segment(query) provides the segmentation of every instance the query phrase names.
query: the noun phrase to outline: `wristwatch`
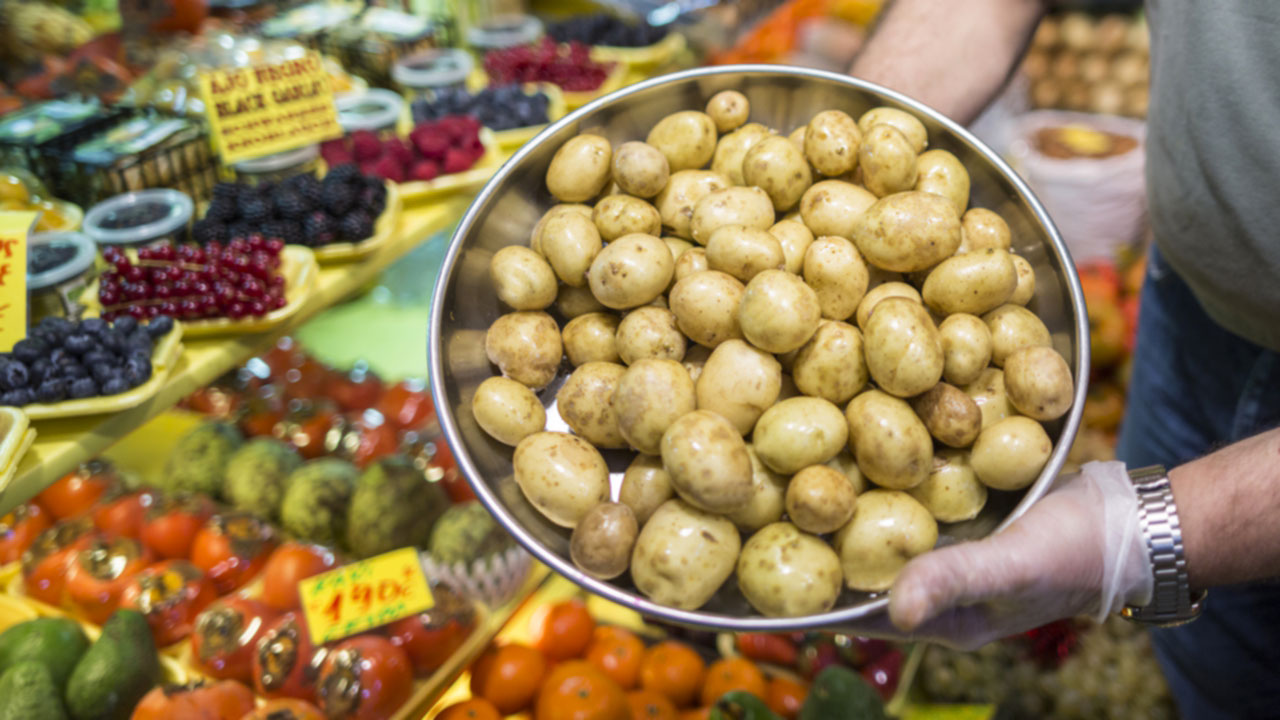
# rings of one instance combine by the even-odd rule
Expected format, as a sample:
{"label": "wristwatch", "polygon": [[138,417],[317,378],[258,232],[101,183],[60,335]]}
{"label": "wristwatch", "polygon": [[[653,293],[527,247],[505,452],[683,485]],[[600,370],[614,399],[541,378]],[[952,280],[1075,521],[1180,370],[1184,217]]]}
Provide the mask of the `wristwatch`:
{"label": "wristwatch", "polygon": [[1128,471],[1139,501],[1139,518],[1143,537],[1147,547],[1154,576],[1154,587],[1151,601],[1145,606],[1125,606],[1121,612],[1121,616],[1137,622],[1163,627],[1172,627],[1190,622],[1199,616],[1206,593],[1202,592],[1192,595],[1186,565],[1180,522],[1167,472],[1163,466],[1157,465]]}

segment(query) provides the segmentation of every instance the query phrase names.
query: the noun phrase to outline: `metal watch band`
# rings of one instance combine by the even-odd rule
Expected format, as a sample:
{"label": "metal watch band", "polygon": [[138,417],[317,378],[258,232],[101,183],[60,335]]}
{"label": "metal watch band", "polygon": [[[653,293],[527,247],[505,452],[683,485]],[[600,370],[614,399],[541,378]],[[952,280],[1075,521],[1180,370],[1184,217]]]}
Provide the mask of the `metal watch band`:
{"label": "metal watch band", "polygon": [[1154,577],[1152,601],[1144,606],[1126,606],[1120,613],[1125,617],[1138,622],[1162,626],[1176,626],[1193,620],[1199,615],[1204,594],[1192,599],[1183,545],[1180,522],[1170,483],[1165,468],[1157,465],[1129,471],[1138,496],[1140,526],[1147,546]]}

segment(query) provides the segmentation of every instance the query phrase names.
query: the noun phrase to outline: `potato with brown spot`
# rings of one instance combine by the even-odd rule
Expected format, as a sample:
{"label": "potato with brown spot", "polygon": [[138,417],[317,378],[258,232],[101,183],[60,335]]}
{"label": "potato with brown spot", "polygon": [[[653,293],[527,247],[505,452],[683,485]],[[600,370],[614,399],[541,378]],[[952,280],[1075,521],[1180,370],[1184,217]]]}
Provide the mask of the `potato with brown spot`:
{"label": "potato with brown spot", "polygon": [[917,159],[917,178],[914,190],[933,193],[949,199],[959,215],[965,213],[968,204],[970,192],[970,177],[962,163],[951,153],[945,150],[937,149],[921,153]]}
{"label": "potato with brown spot", "polygon": [[545,257],[541,246],[545,224],[551,219],[567,212],[579,214],[590,220],[592,213],[592,208],[584,204],[558,204],[552,207],[543,214],[535,225],[530,237],[530,249]]}
{"label": "potato with brown spot", "polygon": [[824,540],[802,532],[792,523],[779,522],[764,527],[749,538],[743,546],[737,565],[738,586],[748,601],[762,615],[774,617],[796,617],[826,612],[834,606],[840,594],[843,579],[839,557]]}
{"label": "potato with brown spot", "polygon": [[862,134],[853,118],[840,110],[828,110],[817,113],[807,125],[802,145],[807,159],[820,174],[831,177],[843,175],[852,171],[857,164],[859,147],[862,139]]}
{"label": "potato with brown spot", "polygon": [[798,388],[806,395],[822,398],[838,405],[846,403],[865,387],[869,377],[864,354],[864,343],[862,335],[857,329],[847,323],[836,321],[823,321],[813,336],[798,352],[792,364],[792,376]]}
{"label": "potato with brown spot", "polygon": [[499,300],[516,310],[543,310],[555,301],[558,285],[556,275],[544,258],[537,253],[523,246],[507,246],[498,251],[491,259],[489,269],[490,279]]}
{"label": "potato with brown spot", "polygon": [[754,276],[743,292],[737,311],[737,320],[743,336],[756,347],[775,353],[785,353],[799,348],[812,337],[821,319],[821,309],[816,292],[800,278],[783,270],[766,270]]}
{"label": "potato with brown spot", "polygon": [[1025,308],[1017,305],[1005,304],[983,315],[982,319],[986,324],[991,334],[992,344],[992,364],[1002,368],[1007,358],[1019,349],[1036,346],[1051,347],[1050,334],[1041,319]]}
{"label": "potato with brown spot", "polygon": [[617,363],[620,358],[615,338],[620,321],[615,314],[604,312],[593,312],[574,317],[562,329],[562,339],[566,354],[571,364],[577,367],[589,362],[600,362]]}
{"label": "potato with brown spot", "polygon": [[578,367],[566,380],[556,395],[557,407],[560,415],[574,433],[584,438],[599,448],[624,448],[629,445],[619,429],[617,416],[610,403],[619,381],[627,369],[618,364],[607,362],[588,362]]}
{"label": "potato with brown spot", "polygon": [[701,199],[712,192],[730,187],[732,182],[721,172],[698,170],[681,170],[672,174],[667,184],[654,199],[654,203],[659,211],[664,227],[668,228],[677,237],[692,239],[691,227],[694,208]]}
{"label": "potato with brown spot", "polygon": [[905,490],[920,484],[927,476],[932,464],[933,444],[927,429],[906,402],[878,390],[868,390],[855,397],[846,408],[845,415],[847,421],[849,442],[858,466],[868,479],[880,486],[892,489]]}
{"label": "potato with brown spot", "polygon": [[629,141],[619,146],[613,154],[612,167],[612,176],[622,190],[628,194],[641,198],[651,198],[658,194],[666,185],[670,176],[670,168],[666,158],[657,148],[640,141]]}
{"label": "potato with brown spot", "polygon": [[983,430],[974,444],[971,453],[971,464],[979,480],[990,488],[1009,491],[1023,489],[1034,482],[1047,462],[1053,448],[1052,442],[1042,426],[1036,421],[1028,417],[1014,416],[1000,421]]}
{"label": "potato with brown spot", "polygon": [[911,400],[911,405],[932,436],[945,445],[955,448],[964,448],[972,444],[981,429],[982,419],[981,411],[973,399],[958,388],[945,382],[940,382],[929,390]]}
{"label": "potato with brown spot", "polygon": [[713,156],[711,169],[726,176],[736,186],[746,185],[742,172],[743,159],[753,145],[772,134],[769,129],[758,123],[749,123],[720,138]]}
{"label": "potato with brown spot", "polygon": [[649,132],[645,142],[659,150],[665,156],[672,171],[703,168],[712,158],[717,142],[717,134],[714,122],[706,113],[695,111],[680,111],[662,118]]}
{"label": "potato with brown spot", "polygon": [[758,274],[766,270],[782,270],[785,266],[785,256],[776,238],[766,230],[733,225],[719,227],[711,236],[706,247],[706,258],[710,269],[730,274],[742,282],[747,283]]}
{"label": "potato with brown spot", "polygon": [[661,239],[652,235],[632,234],[621,237],[610,243],[598,253],[587,272],[588,283],[594,296],[604,305],[613,309],[627,309],[647,304],[658,298],[667,287],[674,273],[674,264],[669,249]]}
{"label": "potato with brown spot", "polygon": [[619,493],[619,501],[631,508],[638,522],[643,525],[658,507],[674,496],[669,475],[662,463],[660,456],[642,454],[638,453],[632,461],[624,473]]}
{"label": "potato with brown spot", "polygon": [[616,344],[622,362],[628,365],[642,358],[659,358],[679,361],[683,359],[686,349],[686,339],[677,326],[675,316],[669,309],[654,307],[641,307],[627,313],[617,327]]}
{"label": "potato with brown spot", "polygon": [[870,376],[882,390],[898,397],[909,397],[917,395],[935,386],[942,377],[943,355],[941,342],[938,332],[924,307],[906,298],[890,297],[880,302],[866,324],[865,341],[867,365]]}
{"label": "potato with brown spot", "polygon": [[549,164],[546,176],[546,187],[560,202],[573,203],[583,202],[598,196],[609,182],[612,157],[612,150],[608,140],[599,135],[583,134],[570,139],[557,150]]}
{"label": "potato with brown spot", "polygon": [[850,240],[862,214],[876,202],[876,196],[863,188],[843,180],[823,180],[812,185],[800,199],[800,212],[805,226],[816,236],[838,236]]}
{"label": "potato with brown spot", "polygon": [[853,316],[866,293],[869,276],[866,264],[854,245],[842,237],[827,236],[818,238],[811,244],[806,252],[803,270],[804,280],[817,294],[822,316],[828,319],[843,321]]}
{"label": "potato with brown spot", "polygon": [[946,381],[958,386],[966,385],[976,380],[990,362],[992,351],[990,331],[982,320],[973,314],[957,313],[948,316],[939,326],[939,334],[943,347],[944,363],[943,376]]}
{"label": "potato with brown spot", "polygon": [[986,208],[971,208],[963,213],[962,222],[964,241],[958,252],[969,252],[989,248],[1000,249],[1008,251],[1011,247],[1011,232],[1007,224],[1000,215]]}
{"label": "potato with brown spot", "polygon": [[898,272],[913,272],[928,269],[954,254],[960,243],[960,222],[953,206],[945,198],[931,193],[908,191],[882,197],[861,215],[853,234],[853,241],[868,262],[882,269]]}
{"label": "potato with brown spot", "polygon": [[705,363],[695,386],[699,409],[710,410],[727,419],[742,436],[749,434],[759,418],[777,400],[781,384],[781,366],[772,355],[753,347],[742,340],[733,339],[723,342],[713,350]]}
{"label": "potato with brown spot", "polygon": [[768,524],[779,521],[782,517],[785,509],[785,494],[789,477],[775,472],[762,463],[752,445],[748,444],[747,449],[751,461],[753,489],[750,500],[746,506],[726,515],[741,531],[748,533],[754,532]]}
{"label": "potato with brown spot", "polygon": [[744,156],[742,170],[745,183],[762,188],[770,197],[776,210],[784,212],[796,206],[813,181],[810,166],[799,148],[787,139],[775,135],[764,138],[751,147]]}
{"label": "potato with brown spot", "polygon": [[868,190],[879,198],[910,190],[915,186],[918,175],[917,154],[907,139],[894,127],[887,125],[875,125],[865,134],[858,149],[858,164],[863,183]]}
{"label": "potato with brown spot", "polygon": [[[888,281],[870,288],[859,304],[855,316],[858,327],[865,333],[867,323],[876,306],[884,299],[892,297],[900,297],[908,299],[919,304],[923,303],[919,292],[909,284],[898,281]],[[869,270],[875,270],[872,265]]]}
{"label": "potato with brown spot", "polygon": [[485,334],[485,351],[490,362],[497,366],[504,375],[533,389],[539,389],[547,385],[554,379],[562,357],[562,347],[559,329],[555,321],[549,314],[539,311],[517,311],[500,316]]}
{"label": "potato with brown spot", "polygon": [[867,592],[883,592],[891,587],[898,574],[909,560],[934,548],[938,535],[937,523],[927,509],[907,493],[893,490],[872,490],[860,496],[852,518],[836,535],[834,545],[840,556],[845,583],[851,589]]}
{"label": "potato with brown spot", "polygon": [[911,113],[894,108],[884,107],[870,109],[858,118],[858,129],[865,135],[869,133],[874,126],[881,125],[889,125],[899,131],[908,141],[912,149],[917,153],[923,153],[927,145],[927,132],[922,122]]}
{"label": "potato with brown spot", "polygon": [[844,474],[825,465],[812,465],[801,470],[793,476],[788,486],[785,497],[786,512],[791,522],[804,531],[816,534],[833,532],[843,526],[853,514],[857,497],[855,490]]}
{"label": "potato with brown spot", "polygon": [[691,224],[692,238],[701,245],[707,245],[716,229],[731,225],[742,226],[759,230],[766,230],[775,222],[775,213],[769,196],[758,187],[732,187],[715,191],[700,199],[694,208]]}
{"label": "potato with brown spot", "polygon": [[710,512],[729,513],[744,507],[749,503],[753,489],[751,466],[745,443],[733,425],[716,413],[706,410],[698,410],[680,417],[664,433],[661,443],[661,455],[673,488],[682,499],[694,506]]}
{"label": "potato with brown spot", "polygon": [[969,453],[966,449],[940,449],[935,455],[933,468],[926,480],[907,492],[928,510],[938,522],[949,523],[961,522],[973,519],[980,513],[988,497],[987,488],[978,480],[969,460]]}
{"label": "potato with brown spot", "polygon": [[662,436],[671,424],[696,408],[696,398],[694,385],[683,365],[673,360],[659,359],[641,359],[631,364],[619,380],[611,402],[622,436],[636,449],[651,456],[660,454]]}
{"label": "potato with brown spot", "polygon": [[582,438],[565,433],[553,432],[539,432],[524,438],[516,447],[513,457],[514,480],[531,504],[554,524],[571,528],[595,505],[608,500],[610,487],[607,467],[603,458],[593,446]]}
{"label": "potato with brown spot", "polygon": [[839,409],[833,404],[820,398],[801,396],[780,401],[765,411],[758,421],[753,433],[753,445],[761,460],[774,471],[785,474],[795,473],[808,466],[822,464],[834,457],[845,445],[848,438],[848,427]]}
{"label": "potato with brown spot", "polygon": [[745,95],[735,90],[725,90],[717,93],[708,101],[705,111],[712,120],[719,133],[728,133],[743,125],[749,117],[750,105]]}
{"label": "potato with brown spot", "polygon": [[1015,290],[1017,283],[1017,273],[1010,254],[1004,250],[989,248],[949,257],[930,270],[924,282],[921,294],[927,306],[944,316],[956,313],[982,314],[1006,302]]}
{"label": "potato with brown spot", "polygon": [[603,580],[612,579],[624,573],[628,568],[633,548],[639,532],[638,522],[630,508],[620,503],[606,502],[594,507],[584,515],[572,532],[570,540],[570,556],[575,565],[590,576]]}
{"label": "potato with brown spot", "polygon": [[661,231],[661,216],[654,206],[643,200],[632,196],[619,194],[606,196],[597,203],[593,210],[592,218],[603,240],[608,242],[629,234],[639,233],[657,236]]}
{"label": "potato with brown spot", "polygon": [[679,328],[689,339],[701,345],[712,348],[727,340],[743,337],[737,313],[745,290],[741,282],[732,276],[718,271],[708,270],[692,274],[678,281],[669,294],[670,308],[676,317]]}
{"label": "potato with brown spot", "polygon": [[690,610],[699,608],[709,600],[734,571],[741,545],[738,531],[730,521],[722,516],[700,510],[678,499],[672,499],[658,508],[642,529],[633,550],[630,569],[636,588],[653,602],[675,608]]}
{"label": "potato with brown spot", "polygon": [[507,445],[515,446],[526,437],[545,428],[546,418],[545,410],[535,394],[525,385],[504,377],[491,377],[482,382],[477,388],[471,403],[472,412],[479,426],[493,438]]}
{"label": "potato with brown spot", "polygon": [[1007,357],[1003,371],[1008,399],[1018,411],[1027,416],[1042,421],[1054,420],[1065,414],[1072,404],[1074,387],[1071,371],[1064,358],[1055,350],[1048,347],[1034,346],[1020,349]]}
{"label": "potato with brown spot", "polygon": [[1026,306],[1035,295],[1036,283],[1035,272],[1029,261],[1019,255],[1011,254],[1017,277],[1017,283],[1014,291],[1008,299],[1008,303]]}
{"label": "potato with brown spot", "polygon": [[802,273],[805,254],[809,246],[814,240],[814,234],[801,222],[794,220],[781,220],[768,229],[769,233],[777,239],[783,251],[786,271],[797,274]]}

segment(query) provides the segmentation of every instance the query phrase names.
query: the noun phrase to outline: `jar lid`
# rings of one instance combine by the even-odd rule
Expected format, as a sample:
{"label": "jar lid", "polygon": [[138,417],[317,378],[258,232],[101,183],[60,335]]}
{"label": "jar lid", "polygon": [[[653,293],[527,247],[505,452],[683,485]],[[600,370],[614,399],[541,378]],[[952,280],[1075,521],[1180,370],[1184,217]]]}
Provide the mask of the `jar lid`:
{"label": "jar lid", "polygon": [[192,216],[194,207],[191,198],[184,193],[171,189],[151,189],[117,195],[94,206],[87,214],[83,223],[84,232],[99,244],[122,245],[146,242],[171,234],[188,223]]}
{"label": "jar lid", "polygon": [[[33,235],[30,239],[28,254],[29,271],[27,277],[28,289],[38,290],[58,285],[87,271],[92,267],[96,254],[96,247],[94,241],[86,235],[78,232],[53,232]],[[30,272],[30,263],[40,255],[47,252],[66,254],[65,259],[59,258],[56,264],[37,272]]]}
{"label": "jar lid", "polygon": [[472,47],[483,50],[501,49],[534,43],[543,33],[543,25],[537,18],[530,15],[514,14],[494,16],[483,24],[468,29],[467,40]]}
{"label": "jar lid", "polygon": [[319,155],[319,145],[312,144],[303,146],[294,149],[243,161],[234,165],[233,168],[237,173],[252,174],[272,173],[303,165],[316,159]]}
{"label": "jar lid", "polygon": [[410,55],[396,62],[392,69],[392,78],[395,83],[407,88],[432,88],[456,85],[464,82],[472,69],[473,61],[470,54],[460,49],[433,49]]}
{"label": "jar lid", "polygon": [[404,100],[401,95],[393,91],[375,88],[362,93],[348,94],[334,100],[340,124],[348,132],[363,130],[375,131],[395,126],[403,110]]}

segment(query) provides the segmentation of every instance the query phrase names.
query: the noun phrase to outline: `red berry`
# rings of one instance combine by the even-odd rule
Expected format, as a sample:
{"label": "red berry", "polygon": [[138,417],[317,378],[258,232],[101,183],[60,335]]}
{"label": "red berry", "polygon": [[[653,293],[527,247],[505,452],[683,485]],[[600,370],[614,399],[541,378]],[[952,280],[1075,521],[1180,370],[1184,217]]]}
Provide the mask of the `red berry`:
{"label": "red berry", "polygon": [[429,181],[435,179],[440,173],[440,165],[433,160],[425,159],[414,164],[409,175],[409,179],[417,181]]}
{"label": "red berry", "polygon": [[373,165],[373,174],[384,179],[396,182],[404,182],[405,178],[405,168],[393,157],[389,153],[379,158]]}
{"label": "red berry", "polygon": [[458,173],[467,170],[474,164],[475,160],[465,151],[454,148],[450,148],[446,153],[444,162],[443,169],[446,174]]}
{"label": "red berry", "polygon": [[353,156],[358,161],[373,160],[382,154],[382,144],[374,132],[367,130],[357,130],[350,135]]}

